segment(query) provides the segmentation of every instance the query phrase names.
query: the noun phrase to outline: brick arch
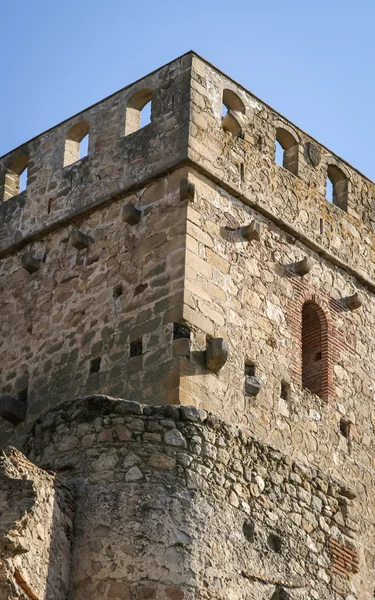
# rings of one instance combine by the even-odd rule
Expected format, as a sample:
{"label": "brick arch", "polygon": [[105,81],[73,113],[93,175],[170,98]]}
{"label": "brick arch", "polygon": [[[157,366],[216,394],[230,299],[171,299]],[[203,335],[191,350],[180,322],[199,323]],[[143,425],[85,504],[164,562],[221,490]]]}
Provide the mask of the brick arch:
{"label": "brick arch", "polygon": [[301,316],[301,374],[302,386],[323,399],[328,399],[329,370],[328,325],[328,320],[323,309],[315,299],[305,299],[302,305]]}

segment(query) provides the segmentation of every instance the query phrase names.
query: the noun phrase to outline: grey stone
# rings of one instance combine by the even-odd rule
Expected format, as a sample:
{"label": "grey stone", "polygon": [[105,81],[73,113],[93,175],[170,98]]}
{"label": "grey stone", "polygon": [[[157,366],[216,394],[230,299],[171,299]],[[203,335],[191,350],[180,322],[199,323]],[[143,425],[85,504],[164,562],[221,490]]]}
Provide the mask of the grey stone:
{"label": "grey stone", "polygon": [[70,238],[70,240],[73,246],[78,250],[80,250],[88,248],[90,241],[90,237],[87,235],[81,232],[78,228],[74,228],[71,233]]}
{"label": "grey stone", "polygon": [[258,378],[254,376],[246,376],[245,379],[245,392],[247,395],[256,396],[260,391],[261,386],[260,382]]}
{"label": "grey stone", "polygon": [[139,468],[136,466],[132,466],[126,474],[124,478],[126,482],[134,482],[143,479],[143,475]]}
{"label": "grey stone", "polygon": [[169,445],[186,448],[187,444],[186,440],[179,430],[175,429],[171,429],[164,434],[164,442]]}
{"label": "grey stone", "polygon": [[241,228],[241,233],[243,237],[249,241],[255,240],[258,241],[260,240],[261,232],[261,225],[258,221],[253,220],[250,224]]}
{"label": "grey stone", "polygon": [[207,412],[203,410],[193,406],[180,406],[180,416],[183,421],[196,422],[196,423],[200,422],[204,422],[207,418]]}
{"label": "grey stone", "polygon": [[139,403],[132,401],[124,401],[120,401],[120,402],[114,406],[114,412],[117,414],[124,415],[128,415],[132,414],[137,415],[141,415],[142,413],[142,407]]}
{"label": "grey stone", "polygon": [[313,260],[307,256],[306,256],[301,260],[299,261],[294,264],[294,270],[298,275],[303,276],[307,274],[312,270],[313,266]]}
{"label": "grey stone", "polygon": [[139,223],[141,219],[141,211],[137,209],[134,205],[134,204],[131,203],[123,207],[122,216],[123,220],[130,225],[135,225]]}
{"label": "grey stone", "polygon": [[21,261],[23,268],[29,272],[31,274],[35,273],[36,272],[40,269],[41,264],[41,260],[38,259],[34,256],[33,256],[31,252],[25,252],[22,257]]}

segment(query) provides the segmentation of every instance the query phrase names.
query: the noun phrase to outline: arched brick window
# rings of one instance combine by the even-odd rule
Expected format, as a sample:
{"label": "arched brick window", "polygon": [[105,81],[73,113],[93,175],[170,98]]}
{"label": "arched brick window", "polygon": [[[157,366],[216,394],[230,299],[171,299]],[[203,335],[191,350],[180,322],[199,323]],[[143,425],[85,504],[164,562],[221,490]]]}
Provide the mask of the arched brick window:
{"label": "arched brick window", "polygon": [[298,175],[298,164],[299,146],[298,142],[289,131],[280,127],[276,129],[276,141],[275,162],[295,175]]}
{"label": "arched brick window", "polygon": [[5,175],[3,200],[7,200],[17,195],[26,189],[27,183],[29,157],[26,155],[22,155],[15,158],[9,165]]}
{"label": "arched brick window", "polygon": [[66,136],[64,159],[64,167],[74,163],[83,158],[88,154],[89,132],[89,123],[86,121],[80,121],[73,126],[68,132]]}
{"label": "arched brick window", "polygon": [[153,92],[151,88],[143,88],[135,93],[129,100],[126,108],[125,127],[125,135],[128,135],[137,131],[151,122],[152,118],[152,98]]}
{"label": "arched brick window", "polygon": [[343,211],[347,212],[348,204],[348,196],[349,182],[344,172],[335,165],[332,164],[327,167],[326,194],[326,199],[337,206]]}
{"label": "arched brick window", "polygon": [[327,330],[327,321],[323,311],[314,301],[310,300],[305,302],[302,309],[302,386],[322,398],[326,398],[327,394],[328,351],[327,346],[328,341]]}
{"label": "arched brick window", "polygon": [[222,99],[222,126],[225,131],[235,137],[240,137],[243,133],[241,123],[241,115],[245,115],[245,106],[242,100],[236,93],[229,89],[224,89]]}

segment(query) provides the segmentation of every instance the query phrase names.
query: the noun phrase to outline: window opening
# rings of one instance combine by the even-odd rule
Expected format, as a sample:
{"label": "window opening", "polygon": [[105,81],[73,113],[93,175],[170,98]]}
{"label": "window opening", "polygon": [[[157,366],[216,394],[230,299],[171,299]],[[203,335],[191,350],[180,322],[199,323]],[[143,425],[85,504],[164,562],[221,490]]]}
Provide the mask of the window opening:
{"label": "window opening", "polygon": [[298,175],[298,165],[299,145],[298,143],[290,132],[281,128],[277,128],[276,132],[275,149],[275,162],[295,175]]}
{"label": "window opening", "polygon": [[174,323],[173,326],[173,339],[177,339],[182,338],[190,339],[190,329],[188,326],[178,323]]}
{"label": "window opening", "polygon": [[123,295],[123,285],[120,283],[115,286],[113,290],[113,297],[115,300],[121,296]]}
{"label": "window opening", "polygon": [[75,124],[68,132],[66,136],[64,158],[64,166],[68,166],[80,160],[88,155],[89,141],[89,123],[86,121],[82,121]]}
{"label": "window opening", "polygon": [[280,396],[283,400],[287,401],[289,400],[290,392],[290,387],[288,383],[283,381],[281,383]]}
{"label": "window opening", "polygon": [[151,123],[151,101],[149,101],[144,107],[141,111],[140,128],[142,128]]}
{"label": "window opening", "polygon": [[252,362],[247,362],[245,365],[245,376],[248,377],[254,377],[255,375],[255,364]]}
{"label": "window opening", "polygon": [[143,350],[142,337],[138,339],[130,342],[130,357],[135,357],[143,354]]}
{"label": "window opening", "polygon": [[276,146],[275,153],[275,160],[276,164],[283,167],[284,155],[284,151],[280,143],[276,140],[275,145]]}
{"label": "window opening", "polygon": [[126,108],[125,123],[125,136],[135,132],[152,122],[152,95],[153,93],[151,88],[143,88],[134,94],[129,100]]}
{"label": "window opening", "polygon": [[344,173],[335,165],[329,165],[327,170],[326,187],[326,199],[347,213],[348,203],[348,194],[349,184],[348,179]]}
{"label": "window opening", "polygon": [[351,439],[352,429],[352,423],[349,421],[342,419],[340,419],[340,431],[341,435],[347,439]]}
{"label": "window opening", "polygon": [[326,357],[323,357],[323,340],[326,344],[326,325],[320,307],[312,301],[308,301],[303,305],[302,314],[302,386],[317,395],[323,398],[323,386],[326,369]]}
{"label": "window opening", "polygon": [[239,96],[233,91],[228,89],[224,89],[222,99],[222,126],[225,132],[229,133],[234,137],[242,137],[241,116],[245,114],[245,105]]}
{"label": "window opening", "polygon": [[19,193],[21,193],[26,190],[28,177],[28,168],[27,166],[21,174],[20,173],[19,182]]}
{"label": "window opening", "polygon": [[91,360],[90,363],[90,374],[97,373],[100,371],[101,365],[101,357],[97,357],[97,358]]}
{"label": "window opening", "polygon": [[14,159],[9,166],[5,175],[3,200],[7,200],[26,190],[28,177],[28,167],[29,157],[25,154]]}
{"label": "window opening", "polygon": [[81,141],[79,147],[79,159],[81,159],[87,156],[88,154],[88,150],[89,136],[87,133]]}
{"label": "window opening", "polygon": [[280,537],[275,534],[269,534],[268,538],[267,539],[267,544],[269,548],[270,549],[274,552],[277,553],[281,553],[282,546],[282,542]]}

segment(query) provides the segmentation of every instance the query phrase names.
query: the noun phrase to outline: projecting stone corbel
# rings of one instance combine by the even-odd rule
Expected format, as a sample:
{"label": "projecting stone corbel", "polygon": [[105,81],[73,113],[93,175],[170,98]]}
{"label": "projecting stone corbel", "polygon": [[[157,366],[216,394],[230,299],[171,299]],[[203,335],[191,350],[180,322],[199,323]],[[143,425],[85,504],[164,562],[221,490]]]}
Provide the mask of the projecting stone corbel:
{"label": "projecting stone corbel", "polygon": [[183,201],[183,200],[194,201],[195,195],[195,185],[191,182],[190,182],[188,178],[186,178],[181,180],[180,185],[180,200]]}
{"label": "projecting stone corbel", "polygon": [[294,270],[298,275],[303,276],[307,274],[312,270],[313,266],[313,260],[306,256],[303,259],[295,263],[294,264]]}
{"label": "projecting stone corbel", "polygon": [[187,358],[190,358],[190,339],[186,338],[179,338],[173,340],[173,355],[176,356],[183,356]]}
{"label": "projecting stone corbel", "polygon": [[70,240],[73,246],[74,247],[78,250],[80,250],[88,248],[90,242],[90,238],[89,236],[82,233],[78,228],[74,228],[71,233],[70,238]]}
{"label": "projecting stone corbel", "polygon": [[31,274],[32,274],[38,271],[41,265],[41,260],[40,260],[33,256],[31,252],[25,252],[22,257],[21,261],[23,268],[29,272]]}
{"label": "projecting stone corbel", "polygon": [[122,217],[124,221],[130,225],[135,225],[139,223],[141,219],[141,211],[134,206],[135,205],[131,203],[124,206],[122,213]]}
{"label": "projecting stone corbel", "polygon": [[254,220],[248,225],[240,228],[240,231],[243,237],[249,241],[253,240],[260,241],[261,227],[260,223]]}
{"label": "projecting stone corbel", "polygon": [[205,354],[205,365],[207,369],[215,373],[218,373],[226,362],[228,357],[228,342],[222,338],[211,338],[208,342]]}
{"label": "projecting stone corbel", "polygon": [[349,310],[353,311],[361,307],[364,302],[364,300],[362,296],[359,292],[355,292],[354,294],[350,296],[345,298],[345,303]]}
{"label": "projecting stone corbel", "polygon": [[261,386],[260,382],[258,378],[254,376],[246,376],[245,379],[245,394],[248,395],[255,396],[259,393]]}
{"label": "projecting stone corbel", "polygon": [[5,395],[0,397],[0,417],[16,425],[25,420],[26,416],[26,403],[12,396]]}

